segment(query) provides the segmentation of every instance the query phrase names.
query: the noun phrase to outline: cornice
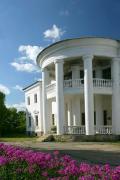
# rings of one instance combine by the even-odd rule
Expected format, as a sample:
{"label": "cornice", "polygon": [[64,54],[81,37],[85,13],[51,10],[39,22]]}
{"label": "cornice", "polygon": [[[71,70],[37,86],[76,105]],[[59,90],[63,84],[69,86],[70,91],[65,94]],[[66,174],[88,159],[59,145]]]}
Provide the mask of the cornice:
{"label": "cornice", "polygon": [[87,48],[91,46],[92,47],[98,47],[100,46],[101,50],[103,47],[103,51],[106,47],[118,48],[118,41],[110,39],[100,38],[94,37],[92,38],[86,38],[70,39],[61,41],[53,44],[49,46],[42,51],[40,53],[37,58],[37,64],[42,67],[42,62],[43,64],[44,60],[46,60],[51,56],[57,53],[58,52],[66,49],[67,51],[70,48],[76,48],[74,47],[79,48],[77,47],[82,48]]}

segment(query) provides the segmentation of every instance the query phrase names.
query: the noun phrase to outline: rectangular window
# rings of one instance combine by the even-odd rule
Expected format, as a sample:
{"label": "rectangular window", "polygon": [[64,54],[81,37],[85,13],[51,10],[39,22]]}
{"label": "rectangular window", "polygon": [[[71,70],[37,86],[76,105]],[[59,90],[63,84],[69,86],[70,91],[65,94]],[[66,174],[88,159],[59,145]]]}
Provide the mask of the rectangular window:
{"label": "rectangular window", "polygon": [[84,71],[82,70],[80,70],[80,78],[83,79],[84,77]]}
{"label": "rectangular window", "polygon": [[28,120],[30,121],[28,123],[30,124],[28,124],[30,128],[31,126],[31,118],[30,115]]}
{"label": "rectangular window", "polygon": [[34,94],[34,103],[37,103],[37,94]]}
{"label": "rectangular window", "polygon": [[72,79],[72,71],[69,72],[64,75],[64,80],[67,80]]}
{"label": "rectangular window", "polygon": [[111,79],[111,68],[107,68],[103,70],[102,73],[102,78],[105,79]]}
{"label": "rectangular window", "polygon": [[38,115],[36,115],[35,118],[36,126],[38,126]]}
{"label": "rectangular window", "polygon": [[85,123],[85,113],[82,113],[82,121],[81,123],[84,127]]}
{"label": "rectangular window", "polygon": [[52,114],[52,125],[55,125],[55,114]]}
{"label": "rectangular window", "polygon": [[104,125],[107,125],[107,111],[105,110],[104,109],[103,114]]}
{"label": "rectangular window", "polygon": [[93,78],[96,78],[96,73],[94,69],[93,72]]}
{"label": "rectangular window", "polygon": [[27,97],[27,104],[30,105],[30,97]]}
{"label": "rectangular window", "polygon": [[96,125],[96,111],[94,111],[94,125]]}

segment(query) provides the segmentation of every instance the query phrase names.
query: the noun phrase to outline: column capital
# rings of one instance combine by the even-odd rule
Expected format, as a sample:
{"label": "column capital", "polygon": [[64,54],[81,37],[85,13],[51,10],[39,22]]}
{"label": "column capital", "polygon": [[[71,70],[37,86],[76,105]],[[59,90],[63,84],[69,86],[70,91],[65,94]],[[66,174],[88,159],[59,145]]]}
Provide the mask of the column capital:
{"label": "column capital", "polygon": [[94,58],[93,54],[84,54],[82,57],[83,60],[93,60],[93,56]]}
{"label": "column capital", "polygon": [[54,62],[54,64],[59,63],[64,64],[64,60],[62,59],[55,59]]}

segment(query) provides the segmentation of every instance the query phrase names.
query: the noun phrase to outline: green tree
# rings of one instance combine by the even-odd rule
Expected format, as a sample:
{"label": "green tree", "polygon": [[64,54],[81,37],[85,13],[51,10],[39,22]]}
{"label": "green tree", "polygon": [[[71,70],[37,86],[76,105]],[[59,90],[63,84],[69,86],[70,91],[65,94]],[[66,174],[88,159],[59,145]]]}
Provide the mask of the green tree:
{"label": "green tree", "polygon": [[6,108],[5,103],[5,94],[1,92],[0,93],[0,136],[11,135],[22,133],[25,133],[26,125],[26,116],[24,111],[20,111],[18,113],[16,108]]}
{"label": "green tree", "polygon": [[5,105],[5,94],[1,92],[0,93],[0,134],[1,136],[6,128],[6,122],[8,115],[8,111]]}

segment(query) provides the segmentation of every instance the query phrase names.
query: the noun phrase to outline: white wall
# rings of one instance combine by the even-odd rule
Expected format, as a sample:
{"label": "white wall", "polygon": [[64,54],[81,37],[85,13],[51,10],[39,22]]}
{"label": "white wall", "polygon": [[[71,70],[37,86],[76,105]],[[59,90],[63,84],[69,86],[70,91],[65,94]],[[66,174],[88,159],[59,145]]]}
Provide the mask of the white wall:
{"label": "white wall", "polygon": [[[35,84],[37,85],[30,88],[28,88],[25,92],[25,96],[26,112],[26,130],[28,131],[37,132],[41,132],[43,130],[42,119],[42,105],[41,107],[42,102],[42,98],[41,83],[37,84]],[[35,115],[38,115],[38,126],[36,126],[35,119]],[[31,127],[29,127],[28,120],[28,119],[30,115],[32,119],[31,120]],[[34,102],[34,94],[37,94],[37,103]],[[28,105],[27,98],[30,97],[30,105]]]}

